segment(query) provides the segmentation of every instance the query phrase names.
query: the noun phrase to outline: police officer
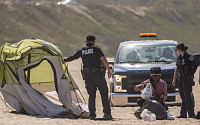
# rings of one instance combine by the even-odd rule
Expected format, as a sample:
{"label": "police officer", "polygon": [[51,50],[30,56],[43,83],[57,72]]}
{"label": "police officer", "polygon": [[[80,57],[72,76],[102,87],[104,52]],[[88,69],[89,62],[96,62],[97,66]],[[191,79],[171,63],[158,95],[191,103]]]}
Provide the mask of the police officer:
{"label": "police officer", "polygon": [[100,92],[101,97],[102,101],[104,115],[104,119],[108,120],[112,120],[111,111],[109,102],[108,97],[108,90],[107,83],[105,79],[105,73],[101,65],[101,63],[102,61],[104,65],[108,71],[108,75],[109,79],[111,77],[111,73],[109,65],[107,60],[102,51],[99,47],[95,45],[95,36],[91,35],[88,35],[86,39],[86,46],[76,52],[74,55],[64,59],[64,62],[69,62],[79,58],[80,57],[82,58],[83,66],[82,74],[85,81],[87,91],[89,95],[89,104],[90,118],[91,120],[95,120],[96,116],[95,111],[96,113],[95,102],[97,87]]}
{"label": "police officer", "polygon": [[176,82],[179,89],[180,96],[182,100],[182,104],[181,109],[180,116],[176,117],[179,118],[187,118],[187,112],[189,115],[188,119],[189,118],[193,118],[195,117],[194,108],[194,97],[192,91],[192,86],[194,86],[194,82],[193,77],[194,79],[194,73],[196,72],[197,66],[194,56],[188,53],[185,51],[189,48],[182,43],[176,46],[176,50],[179,56],[178,55],[177,62],[176,66],[177,65],[175,70],[173,82],[172,81],[173,86],[176,86]]}

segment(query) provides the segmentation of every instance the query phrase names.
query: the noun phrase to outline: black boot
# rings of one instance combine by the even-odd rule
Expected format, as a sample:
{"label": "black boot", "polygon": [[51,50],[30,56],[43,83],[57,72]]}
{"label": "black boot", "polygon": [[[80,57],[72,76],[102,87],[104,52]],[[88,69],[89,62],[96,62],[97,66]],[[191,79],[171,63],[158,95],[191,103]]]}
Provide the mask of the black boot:
{"label": "black boot", "polygon": [[90,116],[90,120],[96,120],[96,117],[94,116]]}
{"label": "black boot", "polygon": [[195,117],[196,119],[200,119],[200,113],[199,111]]}
{"label": "black boot", "polygon": [[176,118],[187,118],[187,116],[179,115],[181,116],[177,116]]}
{"label": "black boot", "polygon": [[103,118],[106,120],[112,120],[112,118],[113,120],[112,115],[106,114],[104,114]]}

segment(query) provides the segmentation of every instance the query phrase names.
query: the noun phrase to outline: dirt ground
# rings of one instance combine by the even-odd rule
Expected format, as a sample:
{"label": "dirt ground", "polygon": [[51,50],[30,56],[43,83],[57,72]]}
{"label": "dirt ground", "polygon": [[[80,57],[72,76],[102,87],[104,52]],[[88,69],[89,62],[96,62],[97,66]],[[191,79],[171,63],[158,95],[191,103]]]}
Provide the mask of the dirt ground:
{"label": "dirt ground", "polygon": [[[167,124],[172,125],[172,124],[181,125],[188,125],[186,124],[198,125],[200,124],[200,120],[192,119],[177,119],[173,121],[164,120],[160,121],[150,122],[146,122],[142,120],[138,120],[134,115],[133,113],[139,108],[137,107],[112,107],[112,114],[115,120],[111,121],[92,121],[88,119],[79,119],[73,120],[75,119],[59,118],[51,118],[37,117],[19,114],[10,113],[11,110],[7,109],[4,103],[0,100],[0,125],[5,125],[3,124],[10,125],[14,125],[12,124],[19,125],[17,124],[24,125],[38,125],[42,124],[51,125],[61,125],[65,124],[70,125],[92,125],[96,124],[101,125],[103,124],[108,125],[128,125],[139,124],[152,125],[150,124],[163,125]],[[84,96],[86,100],[88,99],[88,95],[85,88],[84,81],[83,81],[81,76],[80,71],[81,60],[79,58],[79,60],[69,63],[69,68],[71,73],[78,85]],[[193,87],[196,104],[195,111],[196,113],[200,108],[200,96],[199,98],[200,92],[200,85],[196,83],[197,84]],[[97,109],[97,117],[100,118],[103,116],[102,109],[101,101],[100,96],[98,91],[97,93],[96,105]],[[170,107],[169,111],[173,113],[176,116],[178,116],[180,111],[180,107],[176,106],[172,107]],[[197,83],[198,73],[196,73],[195,78],[195,79]]]}

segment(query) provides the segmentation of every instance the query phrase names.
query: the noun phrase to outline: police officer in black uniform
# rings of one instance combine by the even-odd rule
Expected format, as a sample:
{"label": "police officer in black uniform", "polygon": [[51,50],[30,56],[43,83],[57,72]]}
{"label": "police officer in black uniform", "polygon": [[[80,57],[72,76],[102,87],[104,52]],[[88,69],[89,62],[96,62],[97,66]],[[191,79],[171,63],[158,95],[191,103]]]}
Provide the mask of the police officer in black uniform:
{"label": "police officer in black uniform", "polygon": [[187,47],[182,43],[177,45],[176,50],[179,56],[178,55],[177,62],[177,66],[175,70],[173,82],[172,82],[174,86],[176,86],[176,82],[179,89],[180,96],[182,100],[182,104],[181,109],[180,116],[176,117],[179,118],[187,118],[187,112],[189,115],[188,119],[189,118],[193,118],[195,117],[194,108],[195,104],[194,103],[194,97],[192,91],[192,86],[194,86],[194,73],[195,73],[197,68],[197,64],[194,58],[194,56],[188,53],[187,52],[188,47]]}
{"label": "police officer in black uniform", "polygon": [[[88,35],[86,39],[86,46],[76,52],[74,55],[64,59],[64,62],[69,62],[79,58],[80,57],[82,58],[83,66],[82,72],[83,78],[85,81],[87,91],[89,95],[89,104],[90,118],[91,120],[95,120],[96,116],[95,111],[96,113],[95,102],[97,87],[100,92],[101,97],[102,101],[104,115],[104,119],[106,120],[110,120],[112,119],[110,106],[108,98],[108,90],[107,83],[105,79],[105,67],[108,71],[108,75],[109,79],[111,77],[111,73],[108,62],[102,51],[99,47],[95,45],[95,36],[91,35]],[[101,62],[103,62],[104,66],[105,66],[104,68],[102,67]]]}

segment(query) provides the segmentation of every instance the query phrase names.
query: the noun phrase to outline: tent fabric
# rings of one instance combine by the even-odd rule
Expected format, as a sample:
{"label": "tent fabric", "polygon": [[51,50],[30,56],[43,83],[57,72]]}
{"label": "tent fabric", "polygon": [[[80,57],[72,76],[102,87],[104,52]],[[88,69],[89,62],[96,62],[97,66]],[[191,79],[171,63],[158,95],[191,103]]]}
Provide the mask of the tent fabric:
{"label": "tent fabric", "polygon": [[[1,63],[4,63],[6,60],[12,62],[12,63],[15,62],[14,65],[16,69],[14,70],[16,70],[19,65],[22,66],[26,65],[32,62],[36,61],[40,59],[44,56],[46,55],[57,56],[62,57],[62,54],[60,50],[56,46],[52,44],[39,39],[26,39],[16,43],[5,43],[0,49],[1,54],[1,58],[0,59]],[[67,66],[67,62],[64,66],[63,64],[63,69]],[[66,74],[69,81],[70,79],[68,76],[68,74]],[[30,56],[30,61],[29,59]]]}
{"label": "tent fabric", "polygon": [[6,84],[2,90],[1,88],[2,95],[4,96],[5,100],[12,108],[16,109],[17,114],[18,113],[23,112],[24,109],[28,115],[37,115],[50,117],[54,116],[58,116],[60,114],[64,112],[67,112],[67,109],[66,109],[61,106],[56,105],[52,103],[42,95],[40,95],[35,91],[29,87],[27,86],[25,87],[26,91],[25,92],[24,87],[18,84]]}
{"label": "tent fabric", "polygon": [[[6,102],[13,108],[18,112],[24,111],[28,114],[33,115],[38,115],[50,117],[55,116],[59,116],[59,114],[63,114],[63,112],[72,113],[77,116],[84,117],[88,117],[89,115],[87,104],[84,104],[80,98],[77,90],[79,89],[67,69],[67,63],[62,65],[62,53],[59,48],[52,44],[42,40],[38,39],[26,39],[16,43],[6,43],[0,47],[0,84],[1,88],[0,90]],[[53,102],[50,101],[49,97],[53,97],[50,95],[46,96],[32,87],[36,84],[40,85],[41,84],[46,85],[54,83],[55,92],[48,92],[53,95],[57,97],[55,102],[55,97]],[[59,105],[62,104],[63,106]]]}

